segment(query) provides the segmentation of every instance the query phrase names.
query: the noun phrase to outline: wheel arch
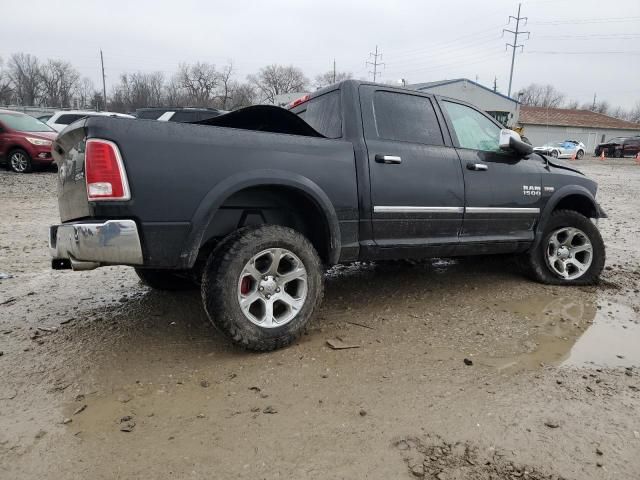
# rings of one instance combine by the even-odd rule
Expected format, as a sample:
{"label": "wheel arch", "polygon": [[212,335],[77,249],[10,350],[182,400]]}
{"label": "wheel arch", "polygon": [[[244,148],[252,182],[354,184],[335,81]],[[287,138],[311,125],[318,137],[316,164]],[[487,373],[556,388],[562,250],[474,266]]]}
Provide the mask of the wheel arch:
{"label": "wheel arch", "polygon": [[536,230],[536,238],[535,245],[537,245],[544,231],[546,224],[554,211],[563,209],[576,211],[588,218],[604,218],[606,216],[597,203],[592,193],[586,187],[579,185],[570,185],[561,188],[549,199],[541,214]]}
{"label": "wheel arch", "polygon": [[26,153],[29,157],[31,160],[31,155],[27,148],[26,148],[22,145],[18,143],[13,143],[5,148],[6,155],[6,159],[8,160],[10,156],[10,154],[17,150],[20,150]]}
{"label": "wheel arch", "polygon": [[[199,205],[192,219],[192,227],[187,240],[187,246],[181,257],[181,264],[186,268],[193,267],[202,248],[212,243],[215,239],[226,235],[232,231],[243,226],[236,221],[235,225],[229,223],[229,218],[224,223],[224,206],[237,210],[236,214],[241,217],[242,222],[246,221],[247,211],[258,211],[262,208],[255,201],[263,198],[264,207],[271,208],[287,205],[301,209],[312,209],[305,218],[296,217],[297,225],[285,225],[300,230],[306,235],[317,250],[323,261],[329,264],[337,264],[341,246],[339,226],[336,212],[328,196],[316,183],[305,177],[291,172],[272,170],[256,170],[249,172],[243,172],[227,178],[212,188]],[[290,211],[289,218],[293,218],[294,212]],[[244,208],[242,202],[249,202]]]}

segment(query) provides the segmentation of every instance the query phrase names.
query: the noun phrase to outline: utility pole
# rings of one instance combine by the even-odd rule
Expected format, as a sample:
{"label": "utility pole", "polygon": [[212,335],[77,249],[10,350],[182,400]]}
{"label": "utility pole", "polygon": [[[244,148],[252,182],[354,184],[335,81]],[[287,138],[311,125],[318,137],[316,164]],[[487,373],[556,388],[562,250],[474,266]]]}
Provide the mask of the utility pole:
{"label": "utility pole", "polygon": [[494,76],[493,91],[496,92],[497,92],[497,76]]}
{"label": "utility pole", "polygon": [[592,111],[595,111],[596,105],[596,100],[597,96],[595,92],[594,95],[592,107]]}
{"label": "utility pole", "polygon": [[333,64],[333,82],[331,83],[336,83],[336,62],[334,57]]}
{"label": "utility pole", "polygon": [[102,74],[103,94],[103,100],[104,106],[103,110],[107,110],[107,103],[106,88],[105,77],[104,66],[103,53],[101,49],[100,51],[101,65]]}
{"label": "utility pole", "polygon": [[513,44],[506,43],[506,48],[512,47],[512,56],[510,72],[508,92],[509,98],[511,94],[513,73],[514,68],[515,58],[517,48],[521,48],[521,52],[522,52],[524,45],[518,45],[518,36],[526,34],[527,36],[527,41],[529,38],[530,32],[522,32],[519,28],[521,20],[526,24],[528,17],[520,17],[521,5],[519,3],[517,17],[509,16],[509,24],[512,19],[516,21],[516,26],[515,31],[506,29],[503,29],[503,36],[505,31],[514,34],[514,39]]}
{"label": "utility pole", "polygon": [[378,61],[378,56],[381,60],[382,56],[383,55],[378,53],[378,46],[376,45],[375,53],[369,53],[370,57],[373,57],[373,61],[367,61],[366,64],[368,65],[372,65],[373,67],[373,71],[368,72],[374,75],[373,76],[373,80],[375,83],[377,76],[378,70],[378,66],[384,66],[384,63]]}

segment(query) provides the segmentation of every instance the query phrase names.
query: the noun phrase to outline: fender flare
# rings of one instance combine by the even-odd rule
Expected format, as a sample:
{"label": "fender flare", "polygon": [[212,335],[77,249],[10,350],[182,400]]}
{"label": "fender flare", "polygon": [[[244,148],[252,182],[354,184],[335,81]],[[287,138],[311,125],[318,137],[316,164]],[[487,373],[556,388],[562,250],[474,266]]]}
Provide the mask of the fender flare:
{"label": "fender flare", "polygon": [[538,245],[542,237],[546,224],[555,208],[561,200],[571,195],[578,195],[584,197],[589,200],[596,214],[596,218],[606,218],[606,215],[599,206],[591,192],[583,186],[579,185],[567,185],[562,187],[558,190],[550,197],[540,215],[536,230],[534,245],[534,247]]}
{"label": "fender flare", "polygon": [[329,264],[335,264],[339,260],[341,245],[340,232],[337,214],[328,196],[317,184],[304,176],[286,171],[269,169],[262,169],[239,173],[226,178],[212,188],[202,200],[191,220],[191,228],[186,241],[186,247],[181,254],[181,262],[185,268],[191,268],[196,261],[206,230],[221,206],[230,196],[246,188],[277,186],[288,187],[305,195],[317,205],[324,215],[329,231]]}

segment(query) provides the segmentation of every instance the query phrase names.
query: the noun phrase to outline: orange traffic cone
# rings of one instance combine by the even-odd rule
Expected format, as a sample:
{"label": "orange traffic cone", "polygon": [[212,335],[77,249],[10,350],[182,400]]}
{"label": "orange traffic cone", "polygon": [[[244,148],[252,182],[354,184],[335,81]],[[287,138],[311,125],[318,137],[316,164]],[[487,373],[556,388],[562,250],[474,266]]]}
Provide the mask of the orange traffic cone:
{"label": "orange traffic cone", "polygon": [[576,152],[574,152],[570,159],[570,160],[575,161],[576,159]]}
{"label": "orange traffic cone", "polygon": [[605,153],[603,149],[600,156],[600,160],[603,160],[604,162],[605,158]]}
{"label": "orange traffic cone", "polygon": [[640,150],[636,155],[635,159],[636,163],[640,164]]}

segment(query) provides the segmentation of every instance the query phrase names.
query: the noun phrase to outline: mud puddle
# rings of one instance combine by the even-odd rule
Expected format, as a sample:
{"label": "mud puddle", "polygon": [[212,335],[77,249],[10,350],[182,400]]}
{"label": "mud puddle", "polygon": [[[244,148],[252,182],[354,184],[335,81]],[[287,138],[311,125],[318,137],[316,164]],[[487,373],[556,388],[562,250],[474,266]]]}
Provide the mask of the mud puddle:
{"label": "mud puddle", "polygon": [[524,351],[505,356],[481,358],[482,363],[501,369],[530,369],[548,365],[567,367],[625,367],[640,366],[640,315],[630,306],[603,300],[593,301],[582,299],[579,295],[573,296],[534,295],[523,299],[494,304],[498,310],[527,321],[530,326],[528,334],[522,342]]}

